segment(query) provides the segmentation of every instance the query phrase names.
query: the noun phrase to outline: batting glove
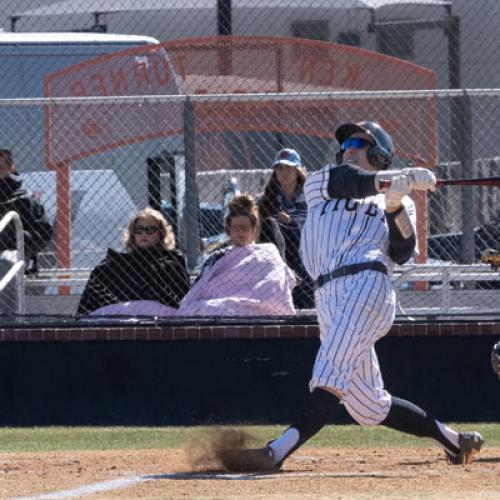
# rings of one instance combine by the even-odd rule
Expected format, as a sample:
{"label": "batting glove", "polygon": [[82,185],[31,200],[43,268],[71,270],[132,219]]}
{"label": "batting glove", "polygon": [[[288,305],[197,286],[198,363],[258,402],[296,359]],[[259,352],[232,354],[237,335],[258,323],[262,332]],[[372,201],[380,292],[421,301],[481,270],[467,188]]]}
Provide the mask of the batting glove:
{"label": "batting glove", "polygon": [[391,179],[391,185],[385,194],[385,199],[386,209],[389,211],[393,211],[400,207],[402,199],[407,195],[411,193],[414,189],[414,184],[413,180],[411,176],[403,173],[398,174]]}
{"label": "batting glove", "polygon": [[403,171],[399,170],[386,170],[382,171],[378,171],[375,175],[375,187],[377,191],[385,193],[389,188],[381,185],[381,181],[392,181],[392,179],[401,175]]}
{"label": "batting glove", "polygon": [[428,169],[424,168],[416,168],[411,168],[403,169],[402,172],[407,175],[411,177],[413,181],[415,190],[426,191],[436,191],[436,178],[434,173]]}

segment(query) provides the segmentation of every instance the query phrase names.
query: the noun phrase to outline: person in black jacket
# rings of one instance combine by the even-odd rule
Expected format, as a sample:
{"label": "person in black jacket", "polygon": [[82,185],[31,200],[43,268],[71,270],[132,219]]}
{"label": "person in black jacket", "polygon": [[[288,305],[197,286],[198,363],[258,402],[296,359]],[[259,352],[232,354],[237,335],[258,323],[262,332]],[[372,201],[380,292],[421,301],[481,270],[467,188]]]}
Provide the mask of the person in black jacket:
{"label": "person in black jacket", "polygon": [[132,218],[124,235],[125,253],[109,249],[106,257],[91,273],[78,307],[77,314],[86,314],[107,305],[136,300],[150,300],[159,302],[165,305],[177,308],[181,300],[189,289],[190,283],[184,256],[180,251],[175,249],[175,238],[171,227],[160,212],[147,207]]}
{"label": "person in black jacket", "polygon": [[[23,226],[25,258],[26,261],[36,260],[37,253],[46,247],[52,236],[53,232],[52,227],[46,217],[44,207],[34,194],[22,188],[22,181],[16,174],[11,151],[7,149],[0,149],[0,219],[10,211],[14,211],[19,214]],[[11,222],[0,235],[0,250],[16,250],[16,235],[14,222]]]}
{"label": "person in black jacket", "polygon": [[258,202],[261,221],[260,242],[270,242],[275,244],[286,262],[294,271],[299,279],[299,283],[293,290],[294,305],[299,309],[309,309],[314,308],[314,298],[312,282],[302,263],[299,251],[301,233],[307,213],[307,207],[304,194],[304,186],[306,179],[306,170],[302,163],[300,155],[296,150],[286,148],[279,151],[275,156],[272,163],[273,172],[266,185],[263,194]]}

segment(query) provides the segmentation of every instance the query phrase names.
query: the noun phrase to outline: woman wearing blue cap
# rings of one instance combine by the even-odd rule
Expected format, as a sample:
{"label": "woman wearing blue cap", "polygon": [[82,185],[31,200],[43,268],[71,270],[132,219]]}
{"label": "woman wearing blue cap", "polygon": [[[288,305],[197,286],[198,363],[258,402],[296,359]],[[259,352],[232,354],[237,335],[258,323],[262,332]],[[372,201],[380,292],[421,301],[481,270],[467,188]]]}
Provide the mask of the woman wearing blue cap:
{"label": "woman wearing blue cap", "polygon": [[314,300],[311,280],[304,268],[301,261],[299,252],[301,231],[307,214],[307,208],[303,189],[306,177],[306,171],[302,163],[299,153],[293,149],[286,148],[278,151],[272,162],[273,172],[265,187],[264,193],[259,202],[259,209],[262,223],[260,237],[260,242],[272,242],[276,244],[286,262],[296,273],[300,283],[294,290],[294,303],[296,307],[301,309],[314,307]]}

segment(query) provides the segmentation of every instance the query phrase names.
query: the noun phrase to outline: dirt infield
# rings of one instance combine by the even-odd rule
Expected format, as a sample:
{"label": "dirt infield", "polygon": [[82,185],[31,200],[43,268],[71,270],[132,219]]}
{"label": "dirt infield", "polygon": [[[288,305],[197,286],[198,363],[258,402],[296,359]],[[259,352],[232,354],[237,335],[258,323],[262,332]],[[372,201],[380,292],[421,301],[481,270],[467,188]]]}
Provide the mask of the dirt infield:
{"label": "dirt infield", "polygon": [[500,448],[486,448],[471,466],[449,466],[436,447],[410,448],[361,449],[313,448],[304,447],[288,459],[282,471],[277,474],[225,474],[213,464],[207,464],[195,470],[190,466],[187,452],[182,449],[127,451],[16,453],[0,454],[0,498],[30,497],[35,498],[64,498],[72,496],[92,498],[166,498],[170,499],[215,498],[247,499],[252,498],[281,499],[360,498],[457,498],[480,499],[500,498]]}

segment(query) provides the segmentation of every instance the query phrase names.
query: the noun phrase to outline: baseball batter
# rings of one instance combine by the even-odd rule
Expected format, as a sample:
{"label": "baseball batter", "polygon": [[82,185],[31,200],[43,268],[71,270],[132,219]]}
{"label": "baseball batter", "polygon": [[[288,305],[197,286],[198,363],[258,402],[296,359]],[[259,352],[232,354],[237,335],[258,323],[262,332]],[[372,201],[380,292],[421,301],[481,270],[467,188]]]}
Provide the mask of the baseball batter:
{"label": "baseball batter", "polygon": [[[393,141],[387,132],[373,121],[340,125],[335,134],[341,147],[337,166],[329,165],[309,176],[304,187],[308,211],[301,239],[301,254],[305,267],[315,282],[315,298],[320,330],[321,345],[317,354],[310,383],[310,396],[300,417],[279,437],[263,448],[228,451],[222,462],[231,470],[277,470],[286,458],[330,421],[337,406],[342,403],[354,419],[362,425],[382,425],[417,436],[432,438],[443,448],[450,464],[469,463],[473,455],[479,452],[483,443],[483,437],[477,432],[459,433],[438,421],[416,405],[391,395],[385,390],[374,346],[391,328],[395,315],[395,293],[390,277],[392,265],[405,263],[417,252],[415,207],[408,195],[415,190],[434,190],[436,180],[431,170],[420,168],[387,171],[394,154]],[[380,187],[380,180],[391,180],[388,190]]]}

